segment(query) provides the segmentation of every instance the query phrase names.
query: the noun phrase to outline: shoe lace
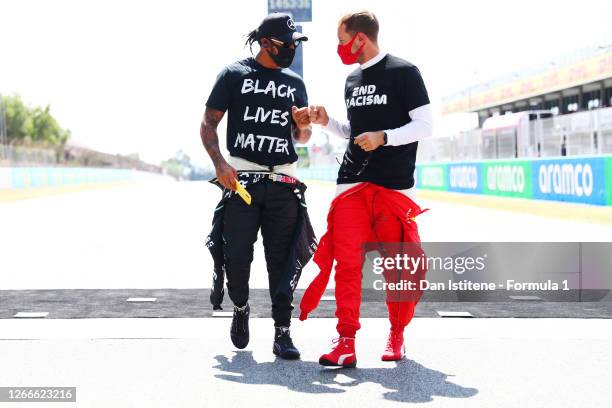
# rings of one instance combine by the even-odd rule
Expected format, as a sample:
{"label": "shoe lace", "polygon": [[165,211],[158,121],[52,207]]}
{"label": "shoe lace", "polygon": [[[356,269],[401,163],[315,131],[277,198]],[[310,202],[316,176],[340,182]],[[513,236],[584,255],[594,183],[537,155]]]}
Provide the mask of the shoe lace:
{"label": "shoe lace", "polygon": [[396,341],[400,339],[401,335],[398,333],[391,332],[389,335],[386,346],[386,350],[389,351],[393,351],[393,345],[394,345]]}
{"label": "shoe lace", "polygon": [[332,340],[333,349],[335,350],[345,346],[345,342],[348,340],[354,340],[354,338],[344,337],[339,337]]}
{"label": "shoe lace", "polygon": [[248,304],[247,304],[242,307],[237,307],[239,306],[234,305],[234,315],[232,321],[231,327],[231,331],[235,333],[239,330],[246,330],[247,317],[249,313]]}
{"label": "shoe lace", "polygon": [[291,336],[290,337],[290,332],[289,328],[285,327],[276,327],[281,330],[279,335],[276,339],[276,341],[283,344],[284,346],[289,347],[294,347]]}
{"label": "shoe lace", "polygon": [[288,335],[290,335],[290,331],[289,327],[277,326],[276,329],[278,329],[281,336]]}

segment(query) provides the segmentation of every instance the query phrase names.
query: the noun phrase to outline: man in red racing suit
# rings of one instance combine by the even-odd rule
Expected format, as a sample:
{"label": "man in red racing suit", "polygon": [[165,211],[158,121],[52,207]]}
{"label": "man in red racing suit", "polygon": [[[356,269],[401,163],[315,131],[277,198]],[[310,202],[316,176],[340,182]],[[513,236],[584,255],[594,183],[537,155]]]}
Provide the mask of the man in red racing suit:
{"label": "man in red racing suit", "polygon": [[[338,54],[344,64],[360,63],[360,67],[348,76],[345,87],[348,123],[342,123],[330,117],[323,106],[310,106],[310,122],[321,125],[329,132],[348,139],[349,143],[338,175],[336,196],[329,211],[327,232],[321,240],[314,258],[321,271],[306,291],[300,305],[302,321],[317,306],[330,276],[333,263],[336,259],[335,284],[339,338],[330,353],[322,355],[319,361],[322,365],[352,367],[356,365],[355,334],[360,327],[359,318],[363,256],[362,245],[368,242],[390,243],[405,242],[419,244],[420,239],[414,218],[424,211],[415,203],[414,174],[418,141],[432,134],[432,116],[427,92],[418,68],[405,60],[380,51],[377,41],[378,21],[373,13],[365,11],[346,15],[341,19],[338,29]],[[387,296],[387,305],[391,327],[386,349],[381,358],[385,361],[394,361],[403,358],[405,351],[403,336],[404,330],[413,316],[417,299],[394,301]]]}

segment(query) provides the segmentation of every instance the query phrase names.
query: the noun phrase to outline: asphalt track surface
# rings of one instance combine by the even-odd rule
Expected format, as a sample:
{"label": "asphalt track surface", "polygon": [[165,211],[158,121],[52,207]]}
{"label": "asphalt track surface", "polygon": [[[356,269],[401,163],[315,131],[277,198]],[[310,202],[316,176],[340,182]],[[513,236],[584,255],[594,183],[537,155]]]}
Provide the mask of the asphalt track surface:
{"label": "asphalt track surface", "polygon": [[[206,318],[215,316],[209,301],[210,289],[74,289],[54,290],[0,290],[0,319],[11,319],[19,312],[34,313],[47,313],[46,319],[128,318]],[[415,313],[415,317],[440,318],[440,312],[466,312],[475,318],[589,318],[612,319],[612,301],[586,302],[552,302],[533,300],[516,300],[510,299],[492,302],[466,302],[430,301],[425,298],[418,305]],[[250,293],[251,317],[260,318],[270,317],[271,310],[268,289],[252,289]],[[362,301],[361,316],[372,318],[387,318],[386,304],[379,299]],[[324,299],[313,313],[312,317],[332,318],[335,314],[335,303],[333,299],[333,290],[328,290]],[[294,303],[297,307],[304,291],[298,288]],[[223,310],[232,311],[230,300],[225,296]],[[134,298],[148,299],[144,301],[127,301]],[[299,313],[295,310],[294,317]]]}
{"label": "asphalt track surface", "polygon": [[[257,246],[251,282],[255,319],[251,319],[251,344],[240,352],[228,340],[229,318],[212,316],[207,300],[212,261],[203,244],[219,191],[205,183],[167,183],[123,186],[0,202],[0,386],[77,386],[77,404],[53,403],[53,407],[209,407],[344,406],[511,407],[609,407],[612,378],[612,326],[610,302],[553,302],[531,301],[479,303],[422,301],[407,334],[408,358],[396,364],[378,361],[389,330],[382,303],[364,302],[362,326],[357,339],[358,369],[328,370],[317,365],[318,356],[329,349],[334,332],[333,302],[325,301],[310,320],[293,323],[292,333],[303,354],[300,362],[277,361],[271,353],[272,325],[266,291],[266,277],[261,246]],[[420,203],[432,210],[420,216],[419,225],[423,241],[539,241],[543,242],[610,241],[612,229],[609,225],[492,209],[424,198]],[[333,185],[312,182],[307,193],[309,209],[318,236],[324,231],[326,211],[333,196]],[[439,311],[469,311],[475,318],[461,319],[436,317]],[[46,319],[13,318],[17,312],[48,312]],[[305,270],[299,289],[303,289],[317,272],[311,263]],[[127,302],[127,297],[156,297],[156,302]],[[33,405],[29,403],[10,403],[16,407]]]}
{"label": "asphalt track surface", "polygon": [[[297,407],[507,407],[604,408],[610,406],[612,324],[608,320],[588,319],[416,319],[406,332],[407,359],[397,363],[384,363],[379,360],[388,328],[385,319],[364,319],[357,340],[358,368],[341,370],[322,368],[317,362],[319,355],[330,348],[335,319],[310,319],[293,327],[293,336],[302,353],[302,361],[277,361],[271,352],[272,320],[263,318],[251,320],[251,342],[245,350],[235,350],[228,341],[229,319],[136,319],[0,320],[0,383],[4,386],[77,386],[77,404],[53,403],[53,407]],[[26,407],[47,405],[10,403],[6,406]]]}

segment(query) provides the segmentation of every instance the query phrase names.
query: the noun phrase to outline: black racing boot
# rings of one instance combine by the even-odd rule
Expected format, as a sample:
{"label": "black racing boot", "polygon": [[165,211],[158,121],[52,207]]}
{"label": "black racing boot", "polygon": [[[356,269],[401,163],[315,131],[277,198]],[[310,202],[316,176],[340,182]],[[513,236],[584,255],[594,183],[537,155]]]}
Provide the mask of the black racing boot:
{"label": "black racing boot", "polygon": [[244,349],[248,345],[249,341],[249,328],[248,321],[250,312],[250,308],[248,303],[242,307],[238,307],[234,305],[234,309],[233,316],[230,333],[231,339],[233,344],[239,349]]}
{"label": "black racing boot", "polygon": [[273,347],[273,353],[283,359],[291,360],[300,359],[300,354],[299,350],[295,347],[290,336],[290,332],[289,327],[275,327],[275,337]]}

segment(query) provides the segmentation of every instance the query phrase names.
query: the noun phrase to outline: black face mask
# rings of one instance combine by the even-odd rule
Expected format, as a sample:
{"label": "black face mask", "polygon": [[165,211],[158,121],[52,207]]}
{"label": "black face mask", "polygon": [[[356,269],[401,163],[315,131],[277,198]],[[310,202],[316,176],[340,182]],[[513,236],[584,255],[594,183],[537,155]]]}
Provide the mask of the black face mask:
{"label": "black face mask", "polygon": [[295,48],[291,48],[279,47],[275,46],[278,52],[276,55],[269,51],[268,50],[269,54],[272,59],[279,67],[284,68],[288,68],[292,63],[295,56]]}

